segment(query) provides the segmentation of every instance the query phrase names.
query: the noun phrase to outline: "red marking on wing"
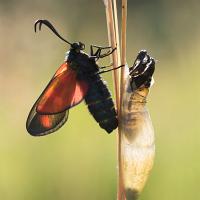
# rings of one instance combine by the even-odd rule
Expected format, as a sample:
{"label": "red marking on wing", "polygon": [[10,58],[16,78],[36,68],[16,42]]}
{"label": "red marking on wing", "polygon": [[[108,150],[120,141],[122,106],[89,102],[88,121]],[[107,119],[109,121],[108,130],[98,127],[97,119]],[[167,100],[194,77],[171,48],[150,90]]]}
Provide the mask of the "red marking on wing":
{"label": "red marking on wing", "polygon": [[40,115],[39,117],[41,124],[43,127],[48,129],[51,128],[53,123],[52,124],[52,120],[47,116],[49,115]]}
{"label": "red marking on wing", "polygon": [[88,85],[87,82],[83,81],[77,80],[77,73],[69,67],[69,63],[63,63],[57,71],[47,87],[44,91],[39,101],[36,109],[38,113],[43,114],[53,114],[62,112],[76,105],[81,102],[87,93],[88,89]]}

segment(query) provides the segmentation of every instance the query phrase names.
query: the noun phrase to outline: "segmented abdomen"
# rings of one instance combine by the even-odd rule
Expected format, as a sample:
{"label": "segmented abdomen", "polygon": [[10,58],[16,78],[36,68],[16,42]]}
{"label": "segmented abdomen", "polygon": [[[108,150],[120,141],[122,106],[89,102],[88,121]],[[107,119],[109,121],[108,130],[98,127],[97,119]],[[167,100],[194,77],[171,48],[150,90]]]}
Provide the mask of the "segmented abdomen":
{"label": "segmented abdomen", "polygon": [[91,82],[89,88],[88,92],[85,98],[85,101],[88,106],[88,108],[90,112],[98,123],[99,123],[100,127],[104,129],[109,133],[110,133],[115,129],[117,128],[118,124],[117,115],[111,95],[106,85],[103,81],[99,75],[95,75],[98,76],[93,79],[95,80]]}

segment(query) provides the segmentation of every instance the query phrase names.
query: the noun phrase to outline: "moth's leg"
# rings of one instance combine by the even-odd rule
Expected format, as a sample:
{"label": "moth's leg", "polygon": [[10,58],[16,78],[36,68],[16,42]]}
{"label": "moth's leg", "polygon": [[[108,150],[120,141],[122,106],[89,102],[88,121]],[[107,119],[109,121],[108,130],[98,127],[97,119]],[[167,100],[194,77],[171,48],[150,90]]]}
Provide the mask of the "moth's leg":
{"label": "moth's leg", "polygon": [[114,66],[113,65],[113,63],[110,64],[106,66],[101,66],[98,68],[103,69],[110,67]]}
{"label": "moth's leg", "polygon": [[[101,58],[103,58],[110,55],[111,54],[117,49],[115,47],[113,50],[112,47],[103,47],[95,45],[91,45],[90,48],[90,53],[91,57],[96,58],[97,60]],[[109,50],[105,53],[101,54],[102,50],[103,50],[105,49],[110,49],[112,50]],[[95,53],[94,48],[98,48],[97,49]]]}
{"label": "moth's leg", "polygon": [[97,73],[97,74],[101,74],[104,73],[118,69],[125,66],[126,65],[121,65],[121,66],[111,69],[107,70],[103,70]]}

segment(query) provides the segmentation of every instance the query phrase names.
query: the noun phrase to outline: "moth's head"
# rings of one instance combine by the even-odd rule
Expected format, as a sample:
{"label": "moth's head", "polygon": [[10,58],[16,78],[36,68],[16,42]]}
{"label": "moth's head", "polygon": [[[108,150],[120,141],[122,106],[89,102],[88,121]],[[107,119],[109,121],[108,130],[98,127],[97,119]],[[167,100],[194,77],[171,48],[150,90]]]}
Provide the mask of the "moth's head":
{"label": "moth's head", "polygon": [[85,48],[85,44],[84,44],[81,42],[75,42],[77,43],[73,43],[71,46],[71,50],[74,50],[78,53],[82,50],[86,49]]}

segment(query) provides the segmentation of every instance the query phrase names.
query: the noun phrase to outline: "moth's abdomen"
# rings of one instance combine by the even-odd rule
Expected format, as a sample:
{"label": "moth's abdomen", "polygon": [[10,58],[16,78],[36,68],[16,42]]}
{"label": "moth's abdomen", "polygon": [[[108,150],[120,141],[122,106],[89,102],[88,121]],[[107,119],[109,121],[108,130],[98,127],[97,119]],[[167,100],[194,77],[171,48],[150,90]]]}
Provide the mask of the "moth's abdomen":
{"label": "moth's abdomen", "polygon": [[98,77],[98,79],[90,85],[90,87],[87,94],[85,98],[85,101],[88,106],[89,111],[95,119],[99,124],[101,128],[105,129],[108,133],[110,133],[115,129],[116,129],[118,125],[117,114],[115,110],[114,104],[109,91],[105,83]]}

